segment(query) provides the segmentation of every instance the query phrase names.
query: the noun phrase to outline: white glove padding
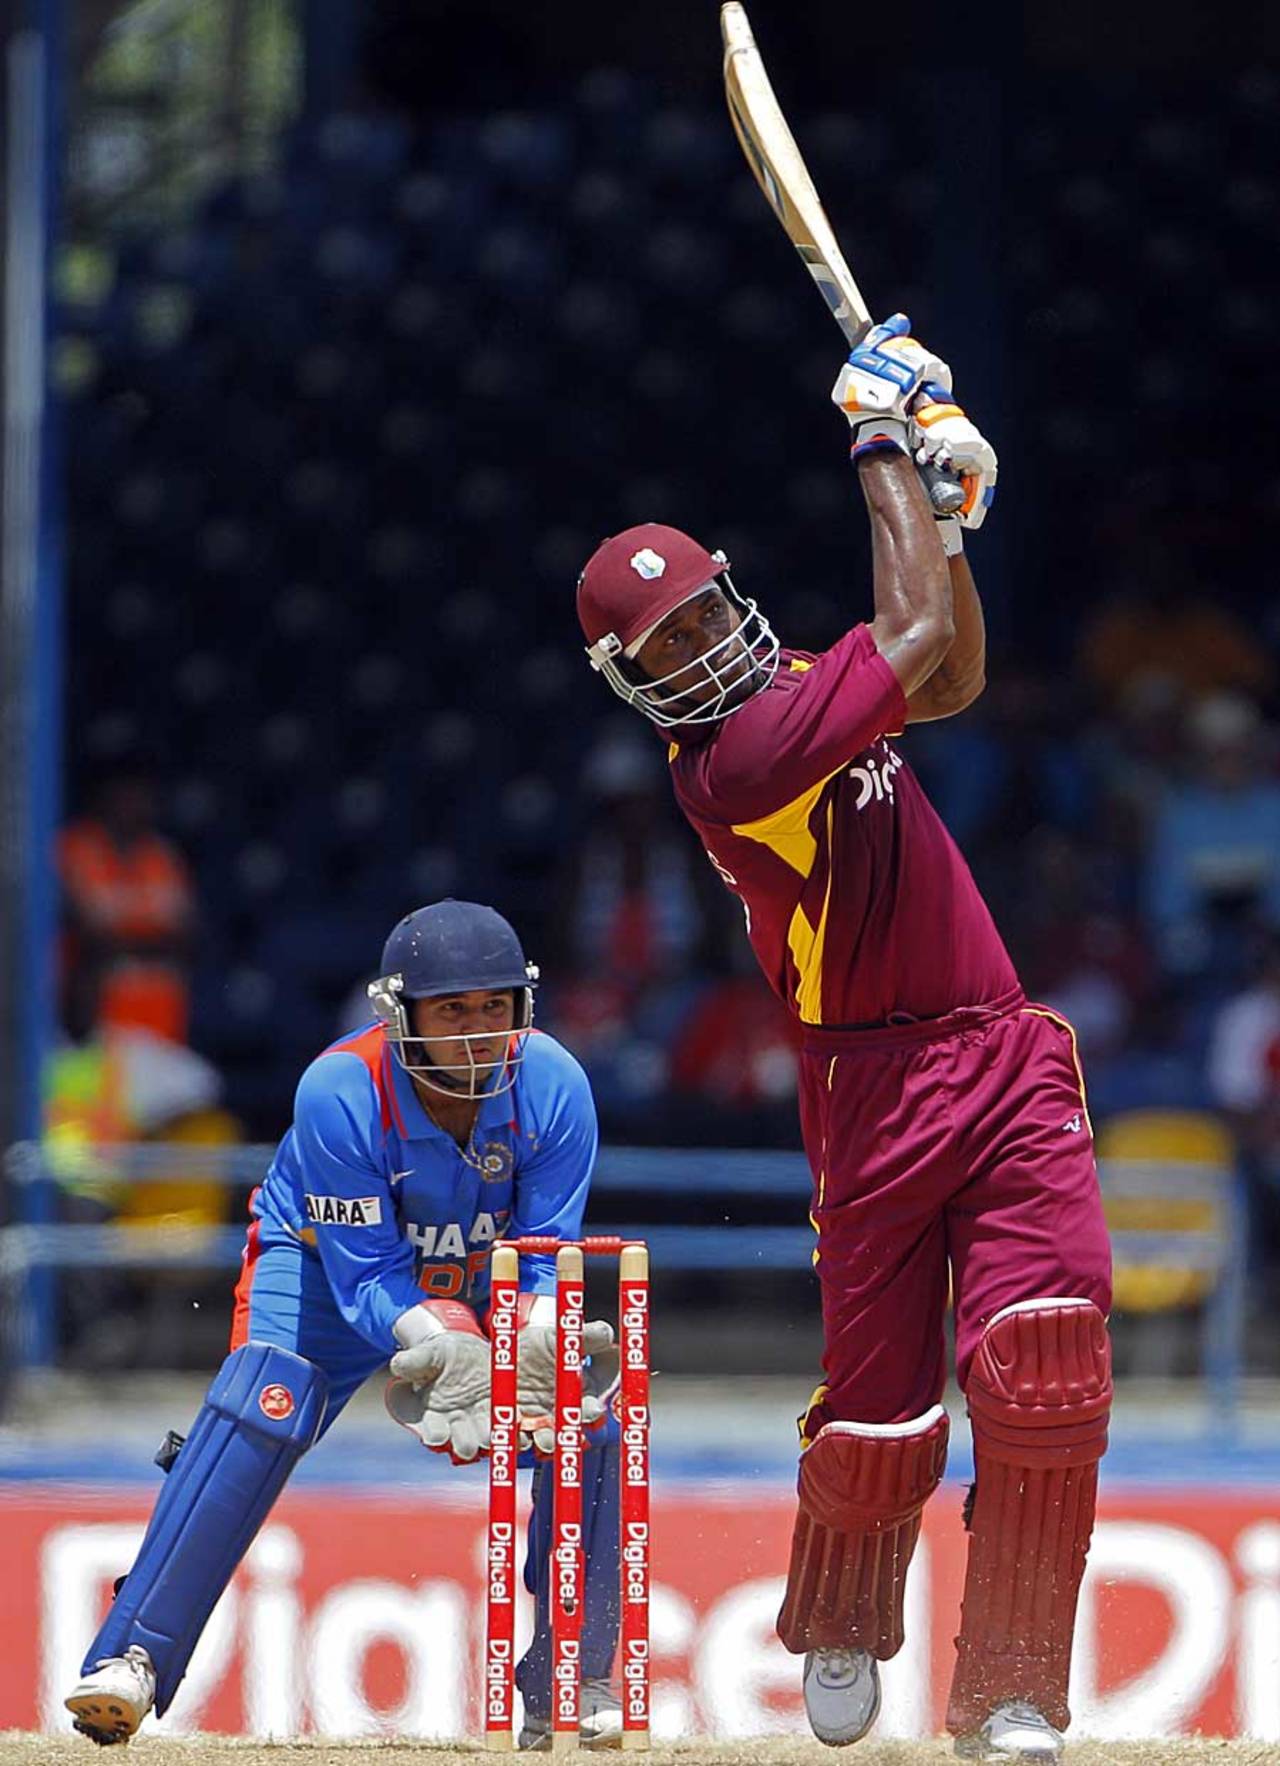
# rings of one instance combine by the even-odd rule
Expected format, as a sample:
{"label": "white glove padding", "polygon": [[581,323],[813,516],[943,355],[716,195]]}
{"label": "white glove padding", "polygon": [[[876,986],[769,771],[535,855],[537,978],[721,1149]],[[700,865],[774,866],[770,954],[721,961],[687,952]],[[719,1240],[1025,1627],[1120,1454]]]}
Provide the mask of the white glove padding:
{"label": "white glove padding", "polygon": [[963,526],[972,530],[980,527],[993,501],[998,474],[998,460],[994,449],[960,407],[947,399],[947,388],[931,383],[923,389],[911,417],[908,441],[912,455],[918,466],[930,466],[956,474],[965,490],[965,501],[955,514]]}
{"label": "white glove padding", "polygon": [[909,334],[909,321],[904,314],[895,314],[888,321],[871,329],[840,370],[830,397],[844,412],[852,428],[852,453],[875,438],[882,447],[906,449],[911,402],[926,379],[949,391],[952,374],[948,365]]}
{"label": "white glove padding", "polygon": [[[517,1404],[521,1426],[521,1447],[533,1446],[538,1453],[549,1454],[554,1450],[555,1373],[556,1369],[556,1326],[532,1324],[520,1330],[517,1339]],[[610,1355],[614,1341],[613,1327],[606,1321],[599,1320],[583,1323],[583,1355],[592,1359],[592,1366],[584,1371],[582,1411],[582,1425],[590,1429],[605,1417],[604,1387],[600,1382],[601,1367],[617,1362],[616,1354]]]}
{"label": "white glove padding", "polygon": [[489,1446],[490,1353],[488,1343],[477,1330],[445,1330],[393,1355],[389,1367],[394,1378],[387,1390],[386,1401],[389,1412],[433,1451],[448,1452],[455,1462],[473,1462]]}

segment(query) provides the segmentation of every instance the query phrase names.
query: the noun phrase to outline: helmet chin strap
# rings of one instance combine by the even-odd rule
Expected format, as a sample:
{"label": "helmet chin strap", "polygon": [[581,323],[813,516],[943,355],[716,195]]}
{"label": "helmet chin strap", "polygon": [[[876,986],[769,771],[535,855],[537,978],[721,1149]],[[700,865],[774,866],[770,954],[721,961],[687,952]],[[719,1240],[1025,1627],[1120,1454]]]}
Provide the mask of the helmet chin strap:
{"label": "helmet chin strap", "polygon": [[507,1064],[505,1060],[491,1064],[494,1070],[488,1077],[483,1087],[478,1090],[474,1089],[474,1076],[471,1083],[453,1076],[445,1069],[438,1066],[405,1068],[412,1078],[429,1088],[453,1100],[478,1102],[496,1089],[501,1075],[501,1071]]}
{"label": "helmet chin strap", "polygon": [[523,1032],[512,1029],[503,1032],[504,1050],[495,1060],[476,1061],[467,1050],[466,1066],[461,1062],[446,1064],[430,1060],[412,1061],[406,1058],[406,1048],[417,1048],[425,1058],[428,1042],[458,1042],[465,1046],[468,1041],[481,1039],[476,1032],[454,1037],[389,1039],[394,1058],[415,1083],[444,1097],[457,1101],[479,1101],[507,1090],[513,1085],[522,1056]]}
{"label": "helmet chin strap", "polygon": [[419,1070],[415,1076],[422,1078],[423,1082],[445,1092],[461,1095],[471,1095],[466,1089],[463,1082],[451,1076],[442,1068],[433,1068],[429,1073],[425,1070]]}

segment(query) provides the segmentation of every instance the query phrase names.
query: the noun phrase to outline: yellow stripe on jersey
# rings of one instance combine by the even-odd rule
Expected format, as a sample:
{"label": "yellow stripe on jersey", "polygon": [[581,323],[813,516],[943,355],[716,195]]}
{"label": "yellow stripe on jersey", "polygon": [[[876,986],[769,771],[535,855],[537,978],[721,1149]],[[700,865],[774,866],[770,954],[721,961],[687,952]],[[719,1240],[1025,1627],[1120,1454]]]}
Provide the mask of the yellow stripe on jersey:
{"label": "yellow stripe on jersey", "polygon": [[[788,944],[798,975],[796,1002],[801,1022],[819,1025],[822,1021],[822,967],[832,884],[832,872],[829,868],[826,888],[817,926],[811,926],[802,904],[798,904],[792,916],[788,930]],[[831,845],[833,808],[829,802],[826,814],[826,834],[828,853]]]}
{"label": "yellow stripe on jersey", "polygon": [[732,825],[731,833],[765,845],[804,879],[811,874],[817,855],[817,845],[808,826],[809,819],[825,787],[840,769],[836,768],[800,796],[776,810],[753,821]]}
{"label": "yellow stripe on jersey", "polygon": [[798,973],[796,996],[798,1014],[802,1022],[809,1024],[822,1024],[822,965],[831,889],[831,881],[829,877],[817,928],[811,927],[802,905],[796,907],[788,929],[788,945]]}
{"label": "yellow stripe on jersey", "polygon": [[789,668],[791,672],[807,672],[813,665],[811,661],[797,657],[790,658]]}

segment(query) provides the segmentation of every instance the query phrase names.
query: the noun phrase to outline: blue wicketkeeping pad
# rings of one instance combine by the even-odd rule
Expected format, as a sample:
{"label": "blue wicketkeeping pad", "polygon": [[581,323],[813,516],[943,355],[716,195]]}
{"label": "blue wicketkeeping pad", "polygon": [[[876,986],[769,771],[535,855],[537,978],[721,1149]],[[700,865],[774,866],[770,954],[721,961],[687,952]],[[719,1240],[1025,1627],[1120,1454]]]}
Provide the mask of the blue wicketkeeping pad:
{"label": "blue wicketkeeping pad", "polygon": [[252,1341],[229,1355],[211,1385],[202,1408],[165,1481],[136,1560],[85,1659],[84,1672],[133,1644],[147,1648],[157,1672],[156,1711],[162,1716],[180,1684],[196,1642],[212,1610],[295,1465],[314,1440],[325,1409],[327,1381],[322,1369],[287,1350]]}

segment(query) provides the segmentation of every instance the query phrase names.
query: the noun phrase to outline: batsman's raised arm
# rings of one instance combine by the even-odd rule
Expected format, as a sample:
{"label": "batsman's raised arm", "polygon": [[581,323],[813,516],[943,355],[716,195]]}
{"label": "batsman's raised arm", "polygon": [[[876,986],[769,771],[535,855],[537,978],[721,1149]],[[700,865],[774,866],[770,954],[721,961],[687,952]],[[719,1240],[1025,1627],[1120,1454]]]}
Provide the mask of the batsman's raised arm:
{"label": "batsman's raised arm", "polygon": [[857,467],[871,522],[875,616],[869,625],[873,640],[909,699],[931,679],[950,649],[955,635],[952,587],[936,524],[915,468],[902,453],[865,455]]}
{"label": "batsman's raised arm", "polygon": [[[972,701],[982,686],[985,639],[980,604],[961,550],[961,526],[980,526],[993,496],[997,469],[994,451],[950,397],[951,369],[910,335],[906,315],[898,314],[871,330],[840,371],[832,395],[851,427],[851,458],[859,472],[872,524],[875,616],[870,627],[875,643],[903,686],[911,721],[947,716]],[[960,516],[939,521],[920,484],[917,468],[927,466],[958,473],[966,491]]]}
{"label": "batsman's raised arm", "polygon": [[946,717],[964,709],[980,694],[985,683],[985,630],[982,610],[972,574],[963,553],[963,530],[980,527],[994,499],[998,468],[994,449],[946,391],[927,383],[912,405],[909,445],[918,465],[927,465],[958,476],[965,490],[965,500],[957,515],[941,518],[937,523],[947,557],[952,589],[955,638],[935,673],[908,700],[908,721],[917,722]]}
{"label": "batsman's raised arm", "polygon": [[962,711],[980,695],[985,685],[985,626],[981,604],[970,568],[962,551],[947,559],[952,591],[954,638],[942,660],[925,683],[907,696],[907,719],[912,723],[942,719]]}

